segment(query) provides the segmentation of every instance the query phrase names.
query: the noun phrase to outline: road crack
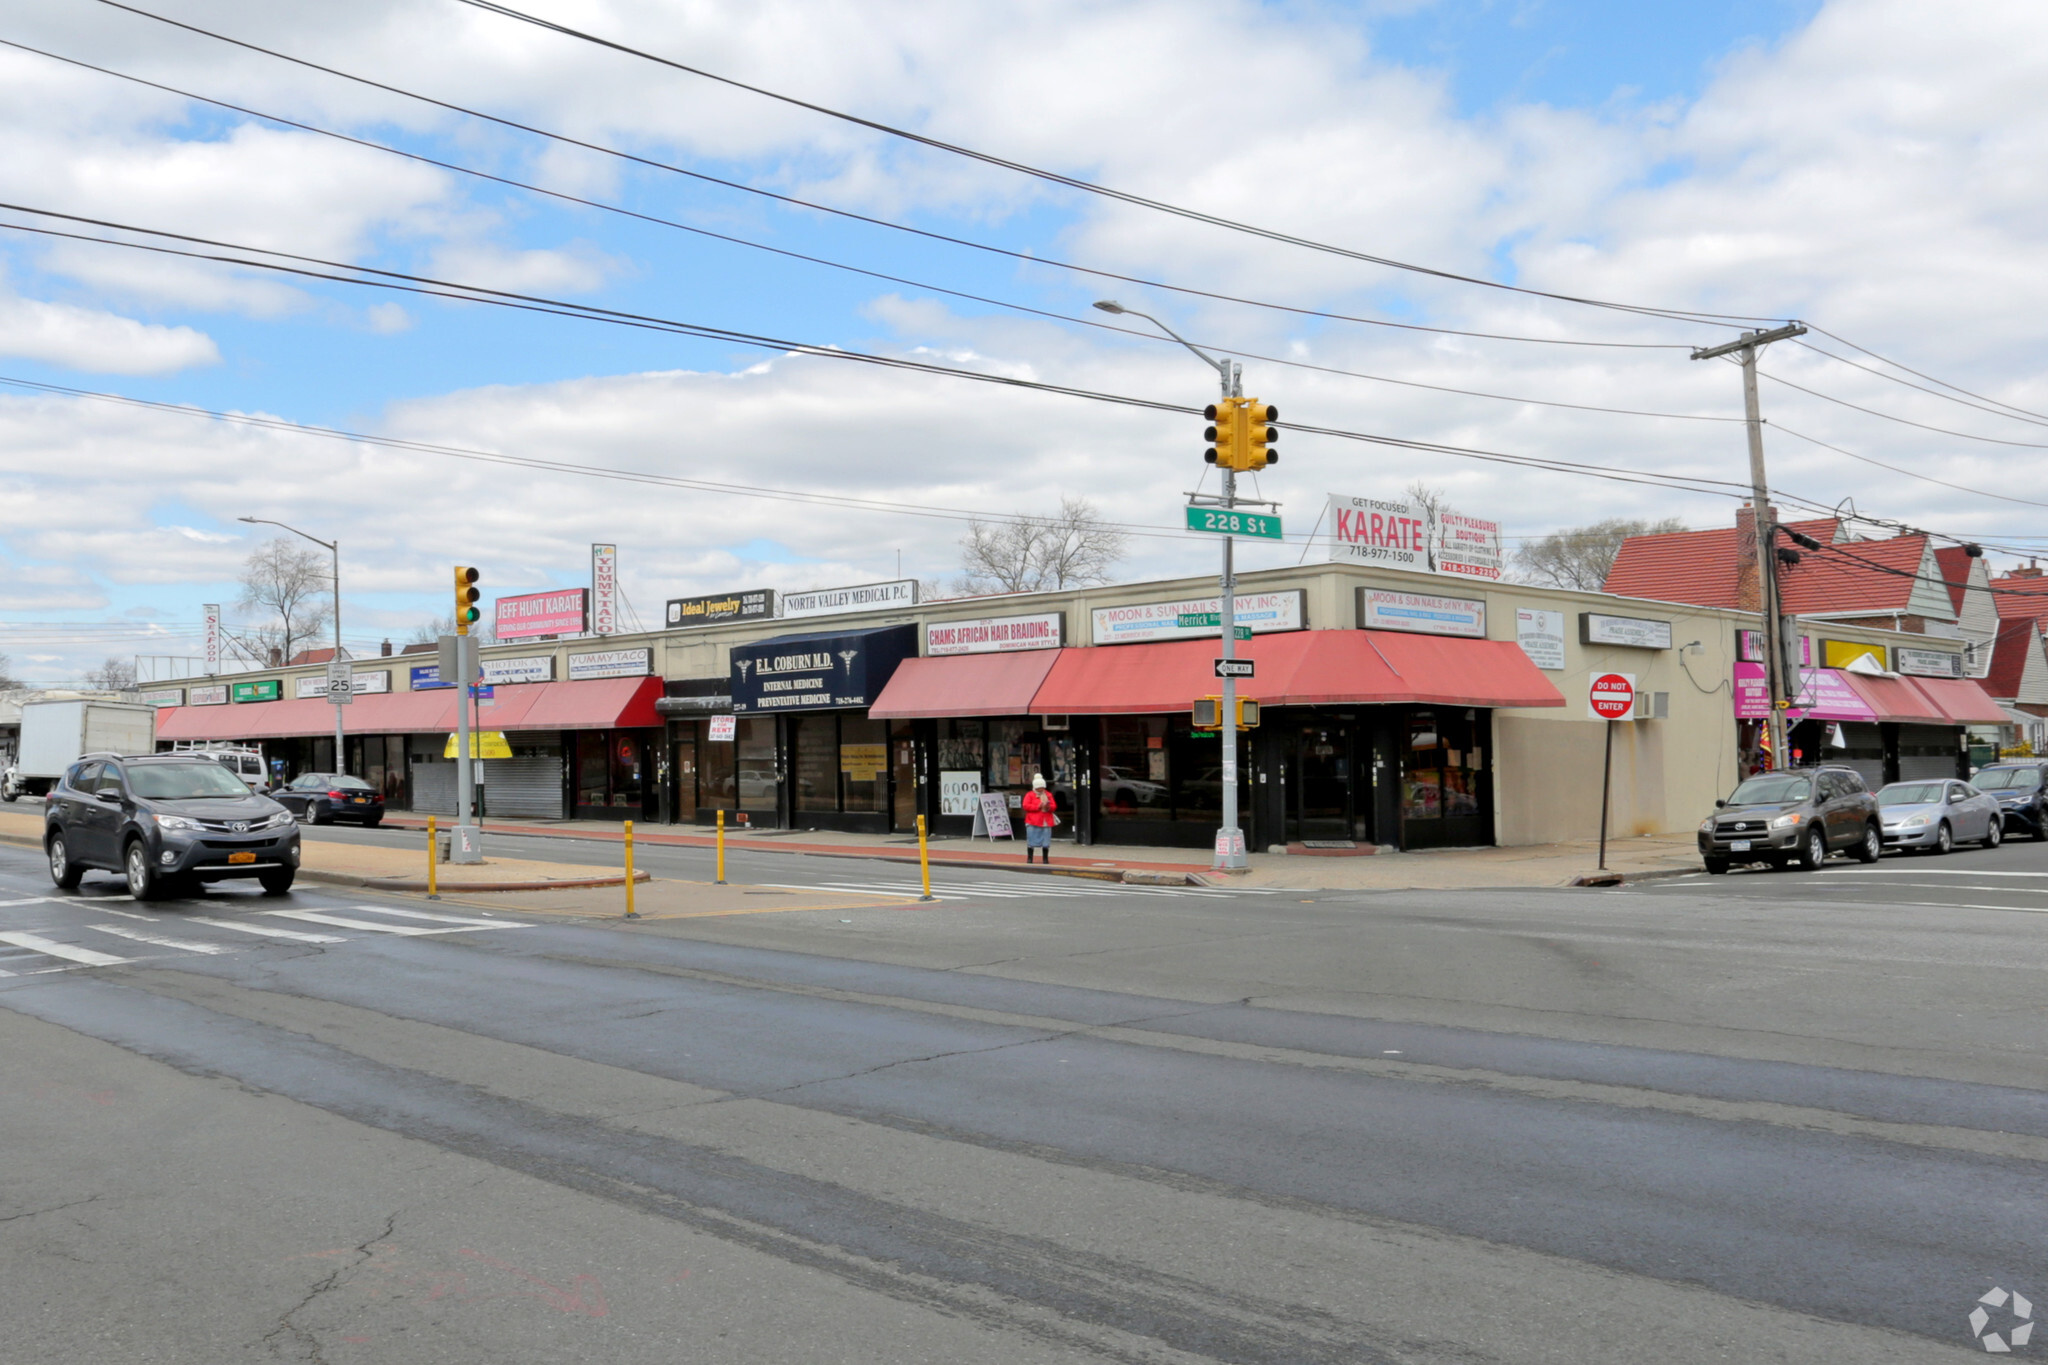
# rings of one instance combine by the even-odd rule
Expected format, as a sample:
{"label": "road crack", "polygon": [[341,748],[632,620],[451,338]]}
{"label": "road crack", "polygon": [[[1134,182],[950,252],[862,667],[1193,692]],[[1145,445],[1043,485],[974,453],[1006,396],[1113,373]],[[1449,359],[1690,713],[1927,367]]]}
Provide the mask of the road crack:
{"label": "road crack", "polygon": [[264,1336],[259,1343],[278,1353],[287,1340],[303,1351],[298,1358],[316,1365],[327,1365],[318,1337],[294,1320],[321,1297],[339,1287],[350,1273],[364,1264],[375,1254],[373,1249],[393,1236],[398,1213],[387,1215],[383,1229],[350,1250],[350,1260],[338,1266],[311,1287],[298,1303],[281,1315],[275,1328]]}

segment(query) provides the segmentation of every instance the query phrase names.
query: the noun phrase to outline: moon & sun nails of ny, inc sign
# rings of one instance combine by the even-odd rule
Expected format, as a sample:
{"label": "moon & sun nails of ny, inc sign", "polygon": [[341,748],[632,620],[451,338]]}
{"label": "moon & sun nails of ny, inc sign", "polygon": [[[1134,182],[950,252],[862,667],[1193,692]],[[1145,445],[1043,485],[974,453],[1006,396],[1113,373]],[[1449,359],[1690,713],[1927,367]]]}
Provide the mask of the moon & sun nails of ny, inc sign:
{"label": "moon & sun nails of ny, inc sign", "polygon": [[1059,648],[1063,642],[1064,613],[1054,612],[1045,614],[946,622],[933,622],[926,625],[926,655],[937,656]]}
{"label": "moon & sun nails of ny, inc sign", "polygon": [[[1091,612],[1092,643],[1099,645],[1216,637],[1221,627],[1215,623],[1222,603],[1219,597],[1097,608]],[[1234,599],[1234,625],[1253,634],[1305,629],[1306,622],[1304,593],[1298,590],[1237,594]]]}
{"label": "moon & sun nails of ny, inc sign", "polygon": [[897,580],[887,582],[782,594],[779,614],[784,620],[856,611],[918,605],[918,585],[916,580]]}
{"label": "moon & sun nails of ny, inc sign", "polygon": [[1357,562],[1421,572],[1431,572],[1488,580],[1500,580],[1503,570],[1499,524],[1442,508],[1433,516],[1427,508],[1409,498],[1383,499],[1330,495],[1328,511],[1330,558],[1334,561]]}
{"label": "moon & sun nails of ny, inc sign", "polygon": [[772,619],[777,615],[775,589],[756,589],[667,600],[666,623],[672,627],[681,627]]}
{"label": "moon & sun nails of ny, inc sign", "polygon": [[1460,599],[1359,587],[1357,591],[1359,624],[1361,628],[1477,638],[1486,638],[1485,601]]}
{"label": "moon & sun nails of ny, inc sign", "polygon": [[580,635],[589,627],[589,589],[578,588],[496,598],[494,628],[498,640],[528,639],[543,636]]}
{"label": "moon & sun nails of ny, inc sign", "polygon": [[731,695],[734,714],[866,707],[872,704],[902,660],[917,653],[917,626],[908,624],[868,630],[784,636],[731,648]]}

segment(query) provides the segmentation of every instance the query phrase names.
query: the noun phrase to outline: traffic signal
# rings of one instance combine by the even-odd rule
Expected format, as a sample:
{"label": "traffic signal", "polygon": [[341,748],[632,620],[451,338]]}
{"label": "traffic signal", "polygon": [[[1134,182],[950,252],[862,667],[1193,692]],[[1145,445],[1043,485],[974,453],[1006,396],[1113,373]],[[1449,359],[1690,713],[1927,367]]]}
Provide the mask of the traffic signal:
{"label": "traffic signal", "polygon": [[1277,407],[1260,403],[1254,399],[1245,401],[1244,420],[1243,464],[1239,467],[1248,471],[1255,471],[1277,461],[1277,453],[1269,448],[1278,441],[1278,431],[1268,424],[1278,420]]}
{"label": "traffic signal", "polygon": [[1212,730],[1220,727],[1222,712],[1222,704],[1220,696],[1210,696],[1196,699],[1193,704],[1191,721],[1193,730]]}
{"label": "traffic signal", "polygon": [[1242,729],[1256,728],[1260,722],[1260,704],[1256,699],[1240,696],[1237,700],[1237,728]]}
{"label": "traffic signal", "polygon": [[1206,407],[1204,414],[1211,424],[1203,433],[1210,446],[1205,452],[1205,460],[1221,468],[1236,469],[1242,452],[1244,432],[1241,417],[1242,399],[1225,399],[1219,404]]}
{"label": "traffic signal", "polygon": [[475,586],[480,578],[479,572],[475,567],[456,566],[454,570],[454,628],[457,635],[467,635],[471,625],[479,620],[480,612],[476,604],[480,599],[480,590]]}

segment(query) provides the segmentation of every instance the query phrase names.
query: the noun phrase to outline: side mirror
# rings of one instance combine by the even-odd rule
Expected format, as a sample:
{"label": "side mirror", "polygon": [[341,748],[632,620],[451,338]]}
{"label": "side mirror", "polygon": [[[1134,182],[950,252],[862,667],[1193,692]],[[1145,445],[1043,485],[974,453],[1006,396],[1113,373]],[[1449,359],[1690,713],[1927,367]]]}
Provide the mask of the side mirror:
{"label": "side mirror", "polygon": [[1725,799],[1717,799],[1714,804],[1717,809],[1724,808],[1726,807],[1727,803]]}
{"label": "side mirror", "polygon": [[96,793],[97,799],[102,802],[113,804],[118,804],[121,799],[121,793],[117,790],[101,788]]}

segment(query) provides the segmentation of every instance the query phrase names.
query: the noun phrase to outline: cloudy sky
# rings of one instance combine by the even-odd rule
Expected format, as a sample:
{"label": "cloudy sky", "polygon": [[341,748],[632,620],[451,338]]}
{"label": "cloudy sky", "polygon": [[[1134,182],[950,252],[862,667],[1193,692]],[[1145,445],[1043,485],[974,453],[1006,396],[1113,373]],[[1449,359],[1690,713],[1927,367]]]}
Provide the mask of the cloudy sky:
{"label": "cloudy sky", "polygon": [[[652,625],[666,596],[760,585],[799,588],[957,571],[961,511],[1034,512],[1081,493],[1134,535],[1129,576],[1208,572],[1215,547],[1169,531],[1202,472],[1198,419],[698,337],[343,284],[18,230],[164,242],[35,209],[694,324],[1162,402],[1206,403],[1214,377],[1176,345],[1108,330],[1089,302],[1110,295],[1244,361],[1246,389],[1310,425],[1633,471],[1746,479],[1739,375],[1686,354],[1737,329],[1461,283],[1213,226],[1018,174],[451,0],[137,0],[136,9],[561,137],[554,140],[249,50],[98,0],[0,0],[1,199],[0,371],[7,380],[275,420],[259,425],[0,383],[0,648],[27,679],[68,680],[109,654],[194,655],[200,604],[230,601],[260,515],[341,540],[347,635],[360,648],[443,613],[446,566],[476,562],[492,595],[586,582],[591,541],[617,542],[628,601]],[[1354,252],[1546,292],[1693,313],[1803,319],[1845,340],[1808,338],[1881,374],[1783,344],[1764,361],[1772,481],[1790,496],[2020,550],[2037,542],[2048,423],[1998,406],[2048,412],[2040,318],[2048,315],[2048,9],[2031,0],[1938,7],[1906,0],[1651,6],[1614,0],[1385,0],[1363,3],[1101,0],[1008,5],[760,0],[523,0],[514,7],[735,80],[1077,179]],[[1252,568],[1296,560],[1328,493],[1383,494],[1424,478],[1517,540],[1609,515],[1729,522],[1729,498],[1293,433],[1261,491],[1283,503],[1291,541],[1247,552]],[[311,436],[290,422],[592,470],[539,469]],[[662,484],[677,477],[804,495],[809,502]],[[1850,343],[1981,398],[1887,369]],[[704,176],[842,211],[796,207]]]}

